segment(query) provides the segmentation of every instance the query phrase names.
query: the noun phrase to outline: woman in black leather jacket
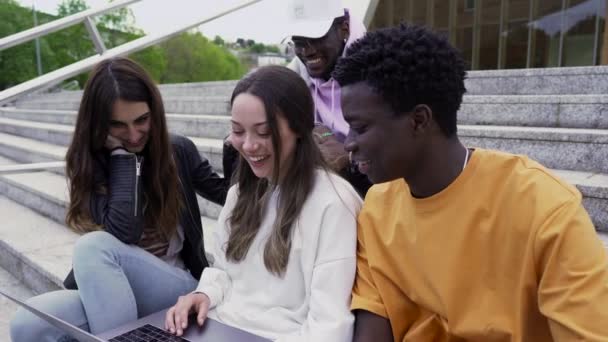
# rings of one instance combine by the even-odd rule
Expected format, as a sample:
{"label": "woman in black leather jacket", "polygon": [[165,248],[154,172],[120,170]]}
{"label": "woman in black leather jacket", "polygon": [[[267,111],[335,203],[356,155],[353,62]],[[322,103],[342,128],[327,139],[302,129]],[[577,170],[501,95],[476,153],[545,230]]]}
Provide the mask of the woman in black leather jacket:
{"label": "woman in black leather jacket", "polygon": [[[192,141],[185,137],[168,134],[164,108],[159,91],[145,71],[135,63],[125,58],[114,58],[99,63],[92,72],[86,85],[79,110],[72,142],[66,157],[66,173],[69,181],[70,199],[66,220],[69,227],[85,235],[76,242],[73,257],[73,268],[64,283],[68,290],[47,293],[30,299],[30,303],[42,310],[97,334],[170,306],[179,296],[194,290],[202,271],[208,264],[205,256],[201,219],[195,193],[220,205],[224,204],[229,182],[215,173],[207,160],[201,157]],[[14,341],[57,341],[65,338],[65,334],[34,316],[21,310],[11,322],[11,335]]]}

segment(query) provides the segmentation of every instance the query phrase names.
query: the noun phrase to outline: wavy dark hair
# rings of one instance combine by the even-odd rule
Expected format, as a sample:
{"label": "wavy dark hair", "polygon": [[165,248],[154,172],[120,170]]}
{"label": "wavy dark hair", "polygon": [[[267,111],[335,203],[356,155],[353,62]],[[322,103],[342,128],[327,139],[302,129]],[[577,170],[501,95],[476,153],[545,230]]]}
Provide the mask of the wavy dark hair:
{"label": "wavy dark hair", "polygon": [[86,84],[78,112],[73,137],[66,156],[66,173],[69,183],[69,191],[70,201],[66,216],[66,222],[71,229],[82,233],[104,228],[93,222],[90,212],[91,192],[106,193],[106,184],[94,184],[94,170],[97,158],[101,155],[109,153],[104,146],[109,130],[109,124],[114,103],[119,99],[126,101],[146,102],[150,108],[151,124],[149,139],[143,152],[144,158],[143,190],[147,201],[145,224],[159,228],[165,237],[170,237],[177,227],[181,200],[178,194],[178,177],[167,127],[163,103],[159,90],[144,69],[134,62],[126,58],[113,58],[101,62],[93,69]]}
{"label": "wavy dark hair", "polygon": [[[241,155],[234,178],[238,185],[238,196],[236,204],[229,218],[230,226],[229,238],[226,247],[226,258],[234,262],[239,262],[245,257],[259,229],[269,194],[277,188],[280,188],[277,213],[272,232],[264,248],[264,264],[269,271],[278,276],[282,276],[287,268],[291,246],[292,232],[300,212],[314,185],[315,169],[326,169],[322,156],[312,137],[312,132],[314,125],[314,104],[309,90],[302,78],[295,72],[285,67],[277,66],[262,67],[247,75],[237,83],[231,98],[231,105],[239,94],[246,93],[258,97],[264,104],[275,157],[274,164],[273,178],[270,182],[266,179],[256,176]],[[280,170],[286,165],[280,165],[281,147],[277,116],[285,117],[290,129],[298,136],[294,152],[286,170]]]}
{"label": "wavy dark hair", "polygon": [[457,130],[457,112],[460,107],[465,89],[466,64],[460,52],[449,43],[446,38],[421,26],[401,24],[398,26],[369,32],[362,38],[353,43],[346,51],[346,55],[339,60],[332,74],[333,78],[342,86],[364,81],[390,104],[396,113],[410,112],[417,104],[426,104],[432,109],[434,119],[446,137],[454,136]]}

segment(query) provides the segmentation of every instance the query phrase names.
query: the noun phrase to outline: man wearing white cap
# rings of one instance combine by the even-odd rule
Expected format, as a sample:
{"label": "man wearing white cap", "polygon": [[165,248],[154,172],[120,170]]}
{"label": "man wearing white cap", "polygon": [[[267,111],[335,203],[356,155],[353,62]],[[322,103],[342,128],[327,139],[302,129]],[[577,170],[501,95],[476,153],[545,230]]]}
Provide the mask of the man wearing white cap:
{"label": "man wearing white cap", "polygon": [[[371,184],[367,176],[360,173],[350,162],[343,143],[350,127],[343,118],[340,99],[340,86],[330,75],[336,63],[350,44],[364,35],[366,30],[362,22],[354,18],[350,11],[342,6],[342,0],[291,0],[288,4],[291,27],[289,36],[297,57],[287,66],[298,73],[306,82],[311,92],[315,106],[315,139],[325,159],[333,170],[349,181],[361,196],[365,195]],[[224,177],[230,178],[236,167],[238,153],[231,145],[228,138],[224,145],[223,156]]]}
{"label": "man wearing white cap", "polygon": [[315,103],[315,121],[318,126],[315,130],[315,137],[325,159],[335,171],[339,173],[351,183],[361,195],[365,195],[371,184],[365,175],[360,174],[354,167],[350,166],[349,159],[343,144],[349,128],[342,114],[340,99],[340,85],[330,76],[338,59],[343,55],[345,48],[364,35],[366,30],[362,22],[353,17],[352,13],[344,7],[341,0],[292,0],[289,5],[290,22],[293,24],[290,33],[296,56],[288,67],[299,73],[306,82],[310,89]]}

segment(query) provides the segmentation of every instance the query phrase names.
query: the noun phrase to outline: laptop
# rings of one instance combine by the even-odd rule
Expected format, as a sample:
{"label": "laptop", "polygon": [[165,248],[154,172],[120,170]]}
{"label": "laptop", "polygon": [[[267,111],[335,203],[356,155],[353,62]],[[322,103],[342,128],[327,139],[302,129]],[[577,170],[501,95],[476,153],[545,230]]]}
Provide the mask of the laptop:
{"label": "laptop", "polygon": [[129,342],[133,341],[142,342],[162,341],[189,342],[211,341],[224,342],[269,342],[269,340],[247,332],[224,324],[210,318],[206,319],[203,327],[199,327],[193,317],[182,338],[173,335],[163,329],[167,309],[155,313],[96,336],[54,316],[40,311],[24,302],[9,295],[0,290],[0,294],[7,298],[81,342]]}

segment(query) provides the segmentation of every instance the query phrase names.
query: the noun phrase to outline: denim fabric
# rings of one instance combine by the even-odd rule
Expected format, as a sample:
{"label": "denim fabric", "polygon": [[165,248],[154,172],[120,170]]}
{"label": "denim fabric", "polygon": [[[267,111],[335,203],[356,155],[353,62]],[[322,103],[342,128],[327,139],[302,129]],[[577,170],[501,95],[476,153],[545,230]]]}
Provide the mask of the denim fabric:
{"label": "denim fabric", "polygon": [[[178,297],[194,290],[198,282],[188,271],[173,267],[153,255],[134,245],[126,245],[107,232],[93,232],[85,235],[78,240],[75,246],[73,257],[74,274],[79,285],[79,290],[64,290],[46,293],[32,298],[27,302],[39,309],[56,316],[94,334],[98,334],[117,327],[175,304]],[[19,309],[10,323],[11,340],[21,342],[37,341],[44,342],[69,341],[64,333],[23,309]]]}

